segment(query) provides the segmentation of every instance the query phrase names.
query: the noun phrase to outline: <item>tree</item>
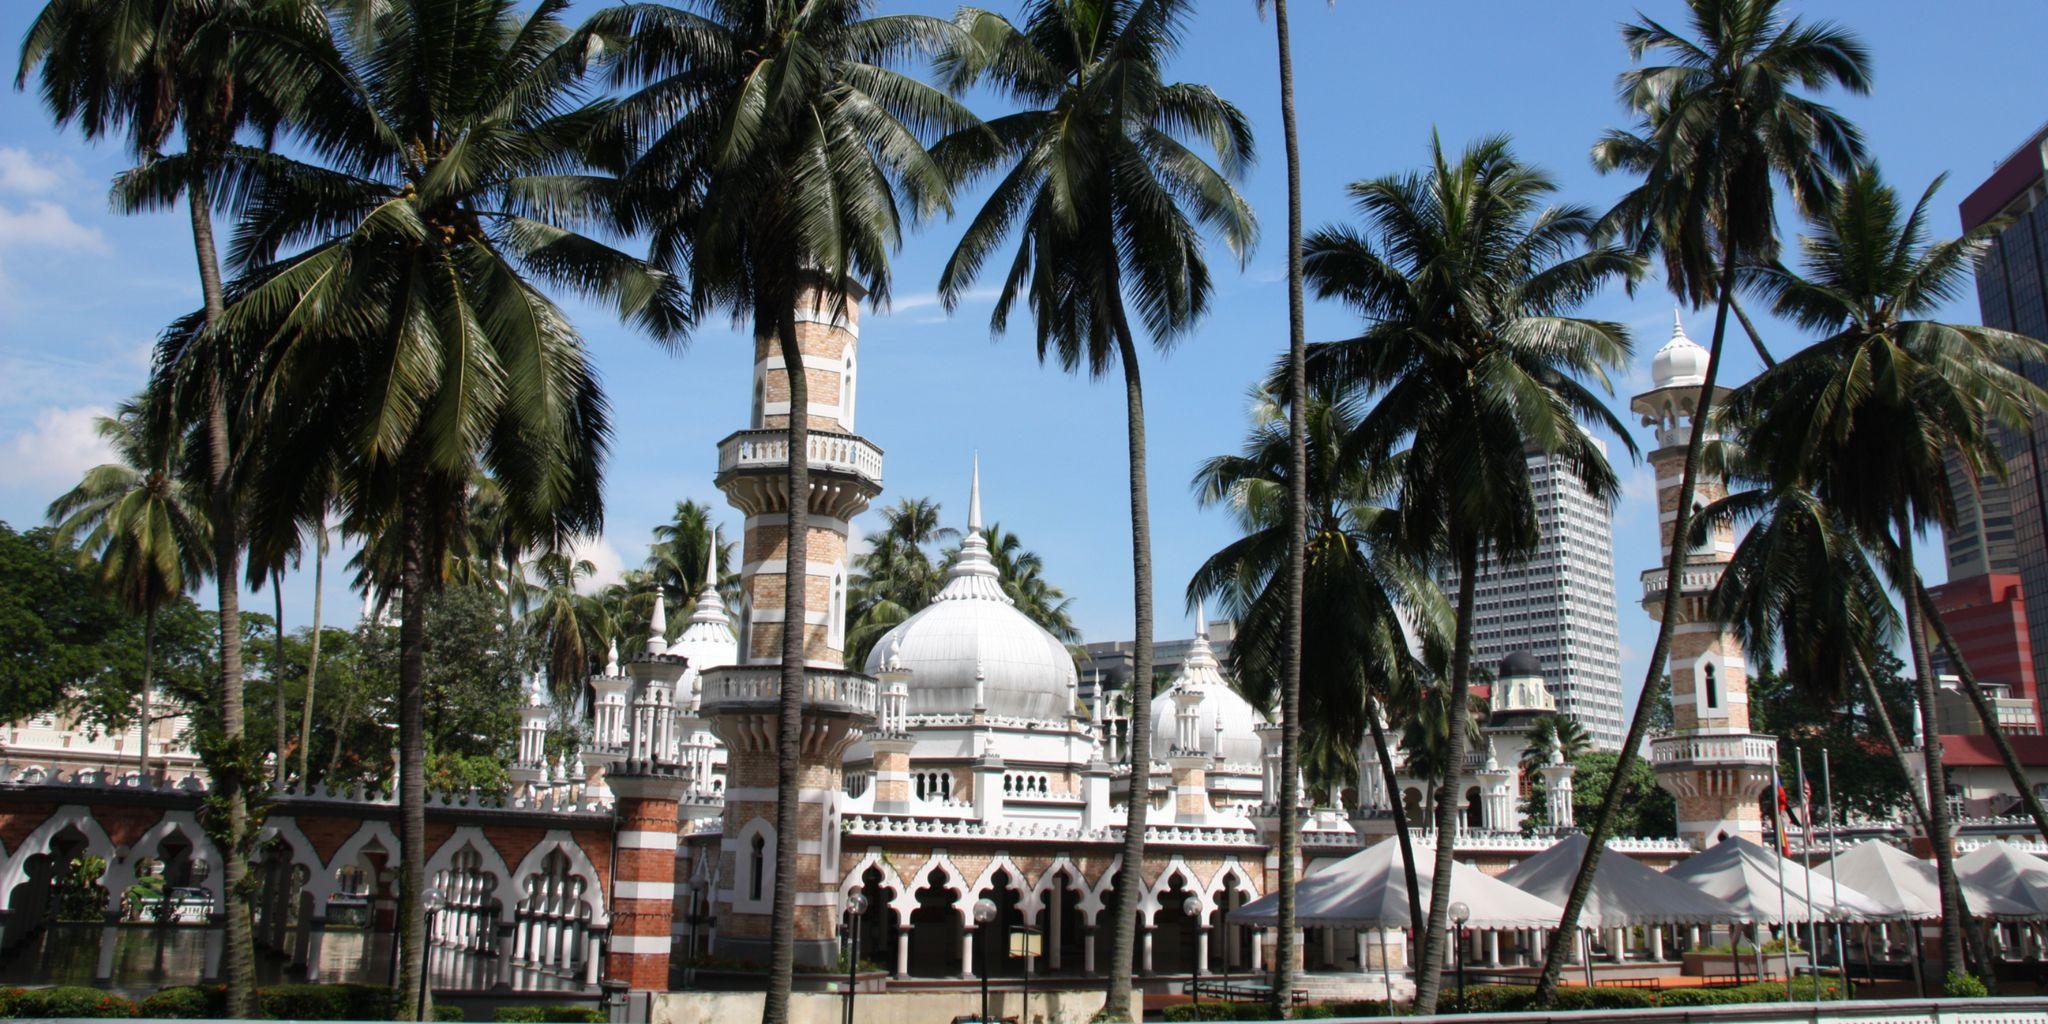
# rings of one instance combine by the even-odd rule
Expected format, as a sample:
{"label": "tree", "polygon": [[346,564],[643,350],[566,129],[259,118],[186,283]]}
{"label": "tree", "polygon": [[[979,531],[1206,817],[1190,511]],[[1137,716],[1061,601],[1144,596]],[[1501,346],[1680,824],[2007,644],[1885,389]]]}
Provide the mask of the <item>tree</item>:
{"label": "tree", "polygon": [[602,598],[584,592],[588,581],[597,571],[594,563],[559,552],[541,554],[531,565],[531,576],[537,581],[538,595],[522,624],[544,650],[543,663],[551,689],[558,699],[566,700],[582,692],[588,678],[603,662],[608,642],[616,644],[623,617],[614,614]]}
{"label": "tree", "polygon": [[[1306,630],[1319,640],[1303,652],[1300,712],[1308,760],[1326,765],[1352,757],[1369,739],[1388,797],[1410,892],[1412,924],[1419,932],[1424,924],[1407,814],[1401,801],[1385,730],[1403,728],[1432,669],[1410,651],[1408,622],[1426,657],[1441,661],[1450,627],[1450,608],[1426,570],[1399,542],[1396,512],[1388,505],[1395,461],[1372,465],[1345,456],[1344,445],[1363,413],[1359,401],[1333,398],[1326,387],[1311,396],[1306,417],[1309,443]],[[1226,506],[1244,534],[1202,563],[1187,587],[1190,604],[1216,597],[1238,624],[1230,655],[1237,688],[1257,707],[1273,707],[1283,684],[1287,605],[1287,504],[1291,490],[1291,415],[1275,392],[1254,391],[1251,428],[1239,454],[1213,457],[1200,465],[1193,482],[1199,504]]]}
{"label": "tree", "polygon": [[169,418],[167,408],[146,398],[123,403],[114,416],[98,418],[94,428],[120,461],[89,468],[79,484],[51,503],[47,516],[56,524],[52,541],[69,549],[83,536],[81,563],[94,565],[100,587],[130,613],[144,616],[143,667],[138,693],[139,776],[148,778],[158,610],[203,578],[212,561],[204,495],[178,475],[186,467],[185,436]]}
{"label": "tree", "polygon": [[[1922,585],[1912,557],[1916,535],[1924,528],[1954,524],[1955,504],[1947,460],[1959,458],[1970,480],[2004,471],[1993,428],[2022,429],[2048,395],[2011,367],[2042,358],[2042,343],[2011,332],[1926,319],[1962,288],[1985,236],[1930,243],[1925,217],[1939,179],[1907,210],[1872,165],[1862,165],[1845,177],[1825,207],[1809,214],[1810,234],[1801,238],[1803,274],[1778,263],[1758,267],[1750,280],[1784,318],[1826,335],[1729,395],[1728,417],[1747,426],[1744,445],[1778,487],[1808,486],[1874,552],[1900,597],[1925,738],[1922,747],[1929,793],[1945,793],[1937,706],[1938,686],[1929,657]],[[1943,949],[1948,963],[1963,963],[1965,914],[1953,867],[1952,828],[1945,799],[1930,799],[1928,809],[1943,905]],[[2014,781],[2039,820],[2047,822],[2022,769]],[[1994,717],[1987,727],[2003,740]]]}
{"label": "tree", "polygon": [[[1454,159],[1433,141],[1431,165],[1419,172],[1354,183],[1349,191],[1369,226],[1368,234],[1344,226],[1319,229],[1306,242],[1306,274],[1320,296],[1340,298],[1369,322],[1359,337],[1310,346],[1310,372],[1377,398],[1346,442],[1349,454],[1373,462],[1398,457],[1399,537],[1408,549],[1455,570],[1459,584],[1447,684],[1421,704],[1461,710],[1469,703],[1475,586],[1483,552],[1498,563],[1514,563],[1535,549],[1538,534],[1528,460],[1532,451],[1562,462],[1597,500],[1613,501],[1619,486],[1605,457],[1578,419],[1604,427],[1627,443],[1627,432],[1580,375],[1607,389],[1606,371],[1625,364],[1630,348],[1622,325],[1570,315],[1593,291],[1636,273],[1638,261],[1618,248],[1588,241],[1595,217],[1581,206],[1542,206],[1558,190],[1553,178],[1515,159],[1505,137],[1477,141]],[[1417,1011],[1434,1012],[1444,963],[1452,849],[1467,748],[1466,729],[1446,729],[1445,773],[1434,811],[1439,839],[1428,926],[1417,973]]]}
{"label": "tree", "polygon": [[[785,369],[805,365],[797,336],[798,304],[808,295],[815,313],[833,316],[853,302],[861,282],[874,302],[885,303],[890,293],[889,256],[898,243],[906,204],[913,219],[948,207],[951,181],[924,146],[926,137],[976,123],[967,109],[939,91],[887,66],[903,57],[939,45],[952,32],[945,21],[919,16],[870,17],[871,0],[831,0],[799,5],[741,0],[694,0],[687,10],[644,3],[602,11],[591,24],[632,39],[614,65],[615,81],[637,85],[625,108],[647,130],[619,208],[623,220],[651,231],[653,251],[664,265],[689,268],[696,311],[721,310],[752,324],[758,347],[780,351]],[[805,666],[810,629],[782,630],[776,835],[795,835]],[[809,502],[808,415],[783,415],[789,460],[783,622],[806,623]],[[785,1024],[794,969],[796,843],[776,844],[765,1022]],[[808,410],[808,374],[783,370],[791,410]]]}
{"label": "tree", "polygon": [[[1641,758],[1629,758],[1620,775],[1625,811],[1619,816],[1615,834],[1638,836],[1668,836],[1676,833],[1678,820],[1675,799],[1657,785],[1654,772]],[[1575,820],[1581,822],[1581,831],[1597,811],[1599,802],[1609,788],[1616,784],[1617,770],[1623,758],[1616,752],[1594,751],[1582,755],[1576,763],[1573,799]]]}
{"label": "tree", "polygon": [[1069,613],[1073,600],[1044,576],[1044,561],[1039,554],[1024,547],[1020,537],[991,522],[984,531],[991,559],[997,570],[1000,586],[1019,611],[1065,644],[1079,643],[1081,636]]}
{"label": "tree", "polygon": [[301,132],[318,163],[272,158],[245,168],[253,179],[232,253],[245,276],[220,324],[229,337],[254,349],[253,405],[269,443],[284,451],[337,452],[350,532],[390,538],[395,560],[372,562],[376,590],[400,597],[398,684],[401,761],[401,1015],[415,1018],[424,951],[426,599],[445,582],[450,550],[461,551],[467,493],[480,472],[493,477],[521,536],[556,545],[599,526],[608,411],[579,334],[537,281],[611,302],[622,317],[663,338],[679,335],[689,323],[683,288],[673,277],[582,233],[607,187],[600,171],[617,163],[616,116],[608,103],[583,103],[580,88],[592,39],[561,24],[562,2],[545,2],[522,17],[508,0],[401,0],[362,8],[333,36],[305,43],[297,58],[326,74],[310,91]]}
{"label": "tree", "polygon": [[1540,717],[1531,724],[1528,733],[1528,743],[1521,755],[1521,765],[1527,770],[1549,763],[1555,758],[1567,762],[1575,762],[1592,748],[1591,739],[1584,728],[1575,718],[1559,713],[1552,713]]}
{"label": "tree", "polygon": [[[1020,296],[1033,312],[1039,357],[1099,378],[1120,367],[1125,391],[1133,552],[1135,638],[1132,671],[1132,793],[1148,786],[1153,610],[1142,374],[1130,302],[1154,347],[1164,352],[1187,334],[1206,311],[1212,287],[1201,233],[1211,229],[1241,260],[1257,236],[1251,208],[1233,185],[1253,156],[1253,140],[1246,116],[1205,86],[1167,81],[1161,76],[1195,7],[1186,0],[1034,0],[1026,5],[1021,27],[994,13],[964,7],[957,19],[965,38],[941,59],[941,74],[951,88],[992,87],[1021,107],[980,129],[955,133],[935,148],[938,158],[964,180],[993,175],[999,180],[944,266],[938,290],[948,309],[954,308],[991,256],[1014,234],[1018,240],[991,317],[991,331],[1002,333]],[[1119,908],[1109,953],[1111,968],[1106,1015],[1132,1020],[1131,976],[1141,872],[1131,869],[1118,873]],[[1123,863],[1137,866],[1143,859],[1146,801],[1133,799],[1128,806]],[[1212,166],[1192,146],[1210,149],[1220,166]]]}
{"label": "tree", "polygon": [[[1611,131],[1594,146],[1594,163],[1603,172],[1626,171],[1642,178],[1605,218],[1605,226],[1644,253],[1660,255],[1667,287],[1693,306],[1717,304],[1709,365],[1695,401],[1671,537],[1687,535],[1739,265],[1773,258],[1777,248],[1774,181],[1784,183],[1799,209],[1814,208],[1830,191],[1829,171],[1845,168],[1861,153],[1861,137],[1847,119],[1803,93],[1835,85],[1859,94],[1869,89],[1869,56],[1853,35],[1830,24],[1784,19],[1781,0],[1689,0],[1691,39],[1646,16],[1624,26],[1621,34],[1633,60],[1652,55],[1669,63],[1640,65],[1619,76],[1620,93],[1638,121],[1635,131]],[[1620,753],[1624,763],[1635,757],[1644,739],[1649,707],[1666,672],[1687,550],[1674,542],[1667,557],[1664,605],[1639,700]],[[1603,795],[1589,843],[1560,920],[1561,932],[1575,930],[1622,798],[1618,782]],[[1538,981],[1537,1006],[1549,1006],[1564,963],[1565,949],[1553,943]]]}
{"label": "tree", "polygon": [[[723,583],[734,545],[713,522],[711,507],[691,500],[678,502],[670,522],[656,525],[646,569],[653,575],[653,581],[674,608],[688,609],[708,583]],[[677,616],[673,630],[679,631],[686,618]],[[704,580],[707,564],[717,579]]]}
{"label": "tree", "polygon": [[869,551],[855,557],[850,593],[846,664],[859,671],[874,645],[890,630],[930,603],[944,583],[944,574],[926,549],[958,535],[956,530],[941,525],[940,504],[929,498],[905,498],[881,511],[885,528],[873,538]]}
{"label": "tree", "polygon": [[[182,195],[189,215],[203,298],[200,319],[210,327],[223,313],[223,287],[212,218],[219,178],[228,154],[240,151],[237,134],[252,129],[268,134],[281,120],[294,74],[274,60],[275,40],[318,29],[319,4],[286,0],[258,5],[240,0],[48,0],[24,36],[15,87],[38,74],[40,95],[60,126],[76,123],[91,140],[119,134],[142,164],[115,184],[115,206],[126,211],[173,206]],[[220,755],[208,760],[212,785],[226,809],[223,878],[228,892],[241,892],[247,869],[248,821],[243,786],[241,632],[238,625],[241,540],[231,470],[236,457],[227,396],[237,373],[224,358],[190,366],[185,388],[203,416],[206,491],[209,497],[215,578],[220,623],[220,694],[225,726]],[[244,900],[233,898],[224,924],[226,1015],[241,1018],[255,1012],[253,935]],[[165,155],[163,147],[176,136],[186,144],[184,153]]]}

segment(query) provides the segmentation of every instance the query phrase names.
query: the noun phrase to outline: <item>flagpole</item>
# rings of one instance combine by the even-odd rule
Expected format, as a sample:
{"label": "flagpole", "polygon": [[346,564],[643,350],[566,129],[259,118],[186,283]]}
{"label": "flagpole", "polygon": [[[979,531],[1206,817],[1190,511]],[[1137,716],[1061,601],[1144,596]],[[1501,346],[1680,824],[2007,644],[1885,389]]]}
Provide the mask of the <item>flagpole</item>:
{"label": "flagpole", "polygon": [[1807,949],[1810,971],[1815,982],[1815,996],[1817,1003],[1820,998],[1818,963],[1818,945],[1812,887],[1812,848],[1814,836],[1809,784],[1804,772],[1803,747],[1795,748],[1796,767],[1801,798],[1801,823],[1806,834],[1802,862],[1804,877],[1804,889],[1807,914]]}
{"label": "flagpole", "polygon": [[1824,799],[1828,822],[1827,835],[1830,846],[1830,855],[1828,864],[1833,892],[1832,909],[1834,920],[1833,927],[1838,967],[1841,971],[1842,985],[1842,1000],[1850,999],[1850,981],[1846,966],[1845,948],[1842,931],[1843,925],[1840,903],[1840,889],[1836,863],[1839,853],[1836,843],[1836,818],[1834,805],[1832,801],[1831,766],[1829,751],[1824,745],[1822,749],[1823,769]]}
{"label": "flagpole", "polygon": [[1776,872],[1780,906],[1780,928],[1781,954],[1786,976],[1786,1001],[1793,1001],[1793,976],[1790,950],[1792,935],[1790,929],[1784,873],[1787,867],[1785,852],[1787,840],[1784,817],[1788,809],[1788,802],[1783,789],[1777,763],[1774,759],[1773,768],[1774,810],[1773,817],[1776,834],[1775,854],[1779,862]]}

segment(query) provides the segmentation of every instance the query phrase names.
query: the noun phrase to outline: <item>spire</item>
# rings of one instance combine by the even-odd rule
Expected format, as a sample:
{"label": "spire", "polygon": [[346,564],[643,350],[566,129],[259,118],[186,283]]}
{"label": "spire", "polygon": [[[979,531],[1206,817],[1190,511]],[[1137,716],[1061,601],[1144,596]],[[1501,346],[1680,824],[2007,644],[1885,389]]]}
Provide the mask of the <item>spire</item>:
{"label": "spire", "polygon": [[1673,322],[1672,341],[1682,337],[1686,337],[1682,320],[1682,308],[1678,305],[1674,303],[1674,317]]}
{"label": "spire", "polygon": [[1206,618],[1206,600],[1198,600],[1197,613],[1197,621],[1195,633],[1198,638],[1208,639],[1209,631]]}
{"label": "spire", "polygon": [[997,569],[990,556],[987,540],[983,533],[977,452],[974,463],[970,496],[968,523],[957,555],[947,574],[947,583],[933,600],[988,600],[1014,605],[1014,601],[1002,590]]}
{"label": "spire", "polygon": [[970,496],[967,529],[971,532],[979,532],[983,527],[982,518],[980,491],[978,449],[973,456]]}
{"label": "spire", "polygon": [[645,645],[646,654],[659,656],[666,653],[669,645],[666,637],[667,621],[665,606],[665,595],[657,588],[650,623],[650,632]]}
{"label": "spire", "polygon": [[610,643],[605,671],[606,677],[615,677],[619,675],[619,655],[617,639],[614,635]]}

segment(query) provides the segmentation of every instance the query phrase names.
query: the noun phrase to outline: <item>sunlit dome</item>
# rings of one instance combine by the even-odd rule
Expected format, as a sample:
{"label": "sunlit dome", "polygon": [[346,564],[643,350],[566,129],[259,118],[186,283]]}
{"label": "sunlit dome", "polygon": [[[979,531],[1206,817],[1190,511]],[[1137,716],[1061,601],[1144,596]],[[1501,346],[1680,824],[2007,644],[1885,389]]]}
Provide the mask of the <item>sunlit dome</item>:
{"label": "sunlit dome", "polygon": [[947,582],[932,603],[885,634],[870,651],[863,670],[871,676],[887,671],[908,671],[908,714],[970,714],[980,702],[992,716],[1035,719],[1060,719],[1072,713],[1073,689],[1079,678],[1066,645],[1019,610],[1002,589],[982,531],[978,464],[971,491],[968,525],[958,555],[948,573]]}
{"label": "sunlit dome", "polygon": [[695,608],[684,630],[669,648],[669,653],[687,657],[689,668],[699,672],[709,669],[734,665],[740,661],[737,636],[717,587],[715,535],[707,546],[707,561],[704,585]]}
{"label": "sunlit dome", "polygon": [[1710,363],[1710,352],[1696,343],[1686,334],[1679,314],[1675,309],[1672,338],[1653,356],[1652,371],[1655,387],[1686,386],[1697,387],[1703,383]]}
{"label": "sunlit dome", "polygon": [[1209,641],[1205,614],[1198,612],[1197,634],[1173,684],[1155,694],[1152,710],[1152,745],[1155,758],[1169,758],[1177,735],[1178,708],[1174,693],[1191,691],[1201,696],[1197,707],[1199,749],[1229,764],[1261,764],[1264,750],[1254,727],[1266,721],[1264,716],[1233,689],[1222,673]]}

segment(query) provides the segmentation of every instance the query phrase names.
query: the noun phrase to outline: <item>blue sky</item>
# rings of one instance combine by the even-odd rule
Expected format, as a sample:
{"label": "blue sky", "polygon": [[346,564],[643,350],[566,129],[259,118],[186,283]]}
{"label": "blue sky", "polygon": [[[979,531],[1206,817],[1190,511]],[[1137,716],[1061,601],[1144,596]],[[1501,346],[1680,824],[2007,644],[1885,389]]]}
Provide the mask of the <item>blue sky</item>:
{"label": "blue sky", "polygon": [[[1026,330],[991,341],[985,291],[948,319],[931,292],[960,225],[939,221],[911,236],[896,261],[894,308],[868,312],[862,339],[860,429],[886,450],[887,502],[908,494],[938,497],[955,526],[963,519],[970,456],[981,451],[987,514],[1044,555],[1050,576],[1076,598],[1074,615],[1090,640],[1128,638],[1132,620],[1121,390],[1114,379],[1093,382],[1038,365]],[[1626,123],[1613,98],[1613,77],[1628,64],[1615,29],[1635,10],[1625,2],[1342,3],[1295,5],[1307,225],[1348,218],[1345,183],[1418,166],[1434,129],[1453,147],[1482,134],[1512,132],[1520,153],[1557,174],[1567,200],[1604,208],[1627,184],[1592,171],[1587,148],[1601,130]],[[54,130],[33,94],[0,90],[0,518],[22,528],[40,521],[44,505],[100,457],[89,423],[141,385],[154,333],[199,298],[183,213],[122,218],[107,211],[106,184],[127,163],[122,149]],[[1244,427],[1245,389],[1285,345],[1284,184],[1271,30],[1249,0],[1203,4],[1172,75],[1212,85],[1254,118],[1262,158],[1242,186],[1261,216],[1265,239],[1242,269],[1220,248],[1212,253],[1219,285],[1212,316],[1167,356],[1148,355],[1147,375],[1159,637],[1184,636],[1193,626],[1180,601],[1188,575],[1232,533],[1222,512],[1196,508],[1186,484],[1200,459],[1235,447]],[[1955,203],[2045,119],[2039,45],[2048,35],[2048,4],[1967,0],[1933,6],[1896,0],[1792,3],[1799,15],[1846,21],[1874,51],[1877,88],[1870,98],[1829,97],[1864,128],[1872,151],[1894,183],[1914,194],[1944,171],[1954,176],[1937,200],[1939,230],[1956,232]],[[607,572],[642,559],[649,530],[683,497],[713,502],[736,525],[711,484],[716,440],[745,423],[749,344],[722,323],[707,324],[682,354],[667,354],[599,311],[572,305],[614,404],[616,433],[607,486],[608,529],[588,550]],[[1613,520],[1626,690],[1635,691],[1655,630],[1636,606],[1635,574],[1656,561],[1651,475],[1642,464],[1619,467],[1629,486]],[[1606,294],[1584,311],[1631,324],[1639,355],[1616,400],[1646,386],[1648,357],[1668,336],[1672,303],[1653,285],[1634,298]],[[1341,307],[1311,304],[1310,338],[1340,337],[1354,322]],[[0,38],[15,46],[39,3],[0,4]],[[287,619],[302,620],[311,605],[311,578],[287,580]],[[1747,346],[1731,341],[1724,382],[1755,371]],[[351,607],[337,572],[328,573],[328,608]],[[1654,0],[1643,9],[1659,19],[1681,20],[1681,4]],[[1798,343],[1790,328],[1770,324],[1768,338],[1780,352]],[[1705,342],[1711,315],[1687,313],[1694,336]],[[1964,296],[1949,315],[1975,320],[1975,296]],[[950,5],[921,3],[885,6],[949,14]]]}

